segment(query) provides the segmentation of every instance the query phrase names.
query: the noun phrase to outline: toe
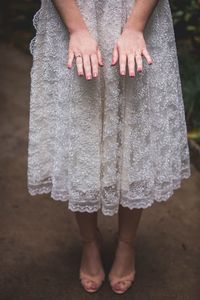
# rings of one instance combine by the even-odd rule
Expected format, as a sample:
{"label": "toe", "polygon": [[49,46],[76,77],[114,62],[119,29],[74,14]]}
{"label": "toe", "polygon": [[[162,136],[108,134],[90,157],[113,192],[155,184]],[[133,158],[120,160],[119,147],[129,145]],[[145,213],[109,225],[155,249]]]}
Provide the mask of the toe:
{"label": "toe", "polygon": [[96,285],[93,281],[89,280],[84,279],[86,280],[84,280],[83,278],[82,282],[85,288],[88,289],[96,289],[97,287]]}
{"label": "toe", "polygon": [[122,293],[126,291],[131,285],[131,282],[129,281],[121,281],[117,282],[117,283],[113,285],[114,290],[119,291],[117,292],[122,292]]}
{"label": "toe", "polygon": [[115,287],[116,290],[124,290],[125,289],[125,285],[124,282],[120,281],[116,283],[114,287]]}

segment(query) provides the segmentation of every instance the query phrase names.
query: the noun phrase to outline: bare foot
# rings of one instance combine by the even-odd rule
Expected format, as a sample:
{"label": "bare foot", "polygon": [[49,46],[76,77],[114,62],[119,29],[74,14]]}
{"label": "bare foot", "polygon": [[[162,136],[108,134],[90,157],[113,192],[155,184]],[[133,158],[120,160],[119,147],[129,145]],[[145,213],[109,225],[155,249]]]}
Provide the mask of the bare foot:
{"label": "bare foot", "polygon": [[119,240],[118,243],[115,255],[115,257],[111,270],[109,274],[109,280],[111,284],[112,290],[118,293],[124,293],[131,285],[134,280],[135,274],[136,273],[135,266],[135,254],[134,247],[133,243],[130,243],[125,241]]}
{"label": "bare foot", "polygon": [[83,287],[89,292],[93,292],[97,290],[101,285],[104,279],[105,279],[105,275],[101,259],[100,249],[99,244],[97,240],[93,240],[95,241],[83,241],[83,245],[81,261],[80,270],[80,277]]}

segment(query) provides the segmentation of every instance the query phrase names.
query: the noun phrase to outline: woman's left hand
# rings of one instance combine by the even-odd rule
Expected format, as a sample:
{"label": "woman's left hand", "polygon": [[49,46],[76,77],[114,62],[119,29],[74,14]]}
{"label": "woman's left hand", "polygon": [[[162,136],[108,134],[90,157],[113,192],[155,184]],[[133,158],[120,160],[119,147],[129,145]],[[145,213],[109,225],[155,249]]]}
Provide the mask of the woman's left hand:
{"label": "woman's left hand", "polygon": [[148,64],[152,64],[153,62],[152,58],[148,52],[144,38],[143,32],[128,28],[122,32],[122,33],[118,39],[114,47],[112,55],[112,64],[110,65],[115,65],[119,59],[120,70],[120,74],[122,75],[126,75],[126,66],[128,63],[129,76],[134,77],[135,75],[135,68],[137,72],[141,72],[143,67],[142,64],[142,56],[144,56],[147,61]]}

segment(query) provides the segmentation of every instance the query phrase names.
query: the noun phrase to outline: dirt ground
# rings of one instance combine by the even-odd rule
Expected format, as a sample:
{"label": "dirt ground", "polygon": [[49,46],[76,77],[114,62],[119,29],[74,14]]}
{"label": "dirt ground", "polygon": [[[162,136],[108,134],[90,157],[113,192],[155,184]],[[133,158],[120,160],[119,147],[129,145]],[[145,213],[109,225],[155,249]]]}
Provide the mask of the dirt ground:
{"label": "dirt ground", "polygon": [[[0,49],[0,79],[0,136],[1,142],[0,153],[1,161],[0,184],[1,191],[0,228],[0,300],[42,300],[121,299],[144,300],[200,300],[200,294],[200,181],[200,174],[192,164],[192,176],[188,179],[182,181],[182,185],[167,202],[161,204],[157,203],[143,211],[136,244],[136,267],[137,271],[135,283],[127,293],[121,296],[113,293],[106,281],[99,292],[92,295],[86,293],[81,287],[78,276],[81,248],[78,229],[72,212],[67,209],[67,203],[51,199],[49,195],[31,196],[27,193],[26,179],[29,100],[30,70],[32,58],[9,45],[1,44]],[[99,213],[99,225],[104,237],[103,261],[107,274],[111,266],[114,248],[114,244],[117,228],[117,216],[105,216]]]}

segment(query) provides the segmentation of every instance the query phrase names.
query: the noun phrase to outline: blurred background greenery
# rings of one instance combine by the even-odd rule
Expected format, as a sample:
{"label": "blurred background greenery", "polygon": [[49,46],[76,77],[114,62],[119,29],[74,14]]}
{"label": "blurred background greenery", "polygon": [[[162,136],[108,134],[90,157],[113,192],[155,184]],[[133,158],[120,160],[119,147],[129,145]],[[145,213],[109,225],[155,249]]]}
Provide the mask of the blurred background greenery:
{"label": "blurred background greenery", "polygon": [[[186,118],[188,133],[188,138],[196,140],[200,145],[200,62],[200,0],[171,0],[170,3],[172,11],[178,53],[180,70],[181,74],[185,108]],[[29,43],[31,39],[35,34],[35,30],[32,24],[33,16],[40,6],[40,0],[7,0],[1,2],[0,21],[0,39],[15,45],[20,48],[28,54],[29,54]]]}

